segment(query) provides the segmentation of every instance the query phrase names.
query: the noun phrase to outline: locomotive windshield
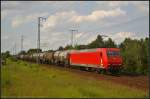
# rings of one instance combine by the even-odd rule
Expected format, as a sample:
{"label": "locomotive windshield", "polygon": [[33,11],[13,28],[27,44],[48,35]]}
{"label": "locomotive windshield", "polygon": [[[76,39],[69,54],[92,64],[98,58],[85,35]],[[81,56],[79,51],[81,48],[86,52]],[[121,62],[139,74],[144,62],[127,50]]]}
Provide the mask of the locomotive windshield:
{"label": "locomotive windshield", "polygon": [[108,50],[107,53],[108,56],[120,56],[120,52],[118,51],[114,51]]}

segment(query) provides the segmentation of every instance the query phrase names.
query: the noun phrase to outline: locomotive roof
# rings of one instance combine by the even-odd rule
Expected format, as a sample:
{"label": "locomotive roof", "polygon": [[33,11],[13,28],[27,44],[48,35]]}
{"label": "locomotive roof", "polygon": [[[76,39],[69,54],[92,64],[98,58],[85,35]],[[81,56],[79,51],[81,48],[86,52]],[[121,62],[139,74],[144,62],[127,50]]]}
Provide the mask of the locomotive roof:
{"label": "locomotive roof", "polygon": [[71,51],[74,52],[88,52],[99,51],[103,49],[104,49],[108,50],[106,49],[111,50],[119,50],[119,48],[95,48],[91,49],[87,49],[77,50]]}

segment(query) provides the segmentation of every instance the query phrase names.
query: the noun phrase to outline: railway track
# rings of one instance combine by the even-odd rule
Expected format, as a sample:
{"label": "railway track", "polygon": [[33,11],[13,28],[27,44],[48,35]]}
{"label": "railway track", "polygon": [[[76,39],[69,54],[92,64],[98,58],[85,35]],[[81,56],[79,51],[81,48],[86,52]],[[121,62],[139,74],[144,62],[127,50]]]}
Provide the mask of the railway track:
{"label": "railway track", "polygon": [[46,67],[47,68],[57,68],[57,69],[71,72],[78,76],[86,78],[91,78],[99,80],[104,80],[109,81],[123,85],[128,86],[134,88],[140,89],[146,91],[150,90],[149,89],[149,81],[148,77],[149,78],[148,76],[145,76],[141,75],[137,76],[126,75],[122,74],[118,76],[109,75],[105,74],[99,74],[95,72],[85,71],[80,70],[76,68],[69,68],[60,66],[52,65],[45,64],[41,64],[41,65]]}

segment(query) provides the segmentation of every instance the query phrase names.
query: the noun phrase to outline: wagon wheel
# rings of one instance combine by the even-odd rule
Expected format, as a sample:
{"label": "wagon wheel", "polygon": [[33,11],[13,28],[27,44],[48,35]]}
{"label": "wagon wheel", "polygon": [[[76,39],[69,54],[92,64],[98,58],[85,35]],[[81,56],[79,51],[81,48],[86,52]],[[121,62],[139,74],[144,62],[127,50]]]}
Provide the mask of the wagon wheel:
{"label": "wagon wheel", "polygon": [[92,71],[92,67],[88,67],[88,71],[91,72]]}
{"label": "wagon wheel", "polygon": [[97,74],[101,73],[101,69],[99,68],[97,68],[96,71],[96,73],[99,73]]}
{"label": "wagon wheel", "polygon": [[100,74],[107,74],[107,70],[105,69],[98,68],[97,70],[96,68],[96,72]]}
{"label": "wagon wheel", "polygon": [[81,66],[80,65],[80,70],[85,71],[85,68]]}
{"label": "wagon wheel", "polygon": [[68,61],[65,61],[64,65],[66,66],[64,67],[69,67],[69,65]]}
{"label": "wagon wheel", "polygon": [[111,75],[119,75],[121,71],[120,70],[119,68],[114,68],[116,69],[111,69],[110,71]]}

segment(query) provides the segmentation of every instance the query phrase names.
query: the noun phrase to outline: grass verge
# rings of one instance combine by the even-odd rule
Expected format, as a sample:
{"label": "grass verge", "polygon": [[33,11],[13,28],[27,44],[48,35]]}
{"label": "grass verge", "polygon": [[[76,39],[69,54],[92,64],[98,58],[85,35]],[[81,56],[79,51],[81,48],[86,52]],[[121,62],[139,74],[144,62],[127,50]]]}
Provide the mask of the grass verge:
{"label": "grass verge", "polygon": [[135,89],[125,86],[121,85],[108,81],[92,79],[92,78],[80,77],[73,73],[69,71],[65,71],[59,70],[56,68],[49,68],[35,64],[33,64],[19,60],[19,61],[14,62],[9,59],[8,59],[6,65],[1,67],[1,85],[2,91],[1,93],[2,97],[38,97],[47,98],[45,97],[58,98],[98,98],[96,97],[105,98],[144,98],[148,96],[148,92],[145,92],[141,90]]}

